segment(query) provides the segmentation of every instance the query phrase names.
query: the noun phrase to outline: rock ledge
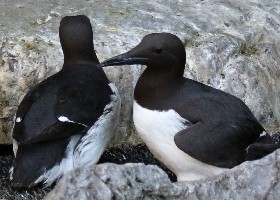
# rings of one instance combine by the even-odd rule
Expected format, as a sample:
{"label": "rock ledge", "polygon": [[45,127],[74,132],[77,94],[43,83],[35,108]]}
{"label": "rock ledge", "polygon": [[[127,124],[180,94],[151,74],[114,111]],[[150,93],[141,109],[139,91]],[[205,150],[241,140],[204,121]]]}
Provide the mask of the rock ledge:
{"label": "rock ledge", "polygon": [[136,164],[129,163],[124,165],[111,164],[111,163],[100,164],[88,169],[78,169],[64,176],[53,190],[46,196],[45,200],[60,199],[98,199],[102,200],[111,199],[182,199],[248,199],[277,199],[280,195],[280,150],[278,150],[260,160],[250,162],[246,162],[230,170],[223,174],[200,181],[176,183],[171,182],[165,172],[156,166],[152,165]]}

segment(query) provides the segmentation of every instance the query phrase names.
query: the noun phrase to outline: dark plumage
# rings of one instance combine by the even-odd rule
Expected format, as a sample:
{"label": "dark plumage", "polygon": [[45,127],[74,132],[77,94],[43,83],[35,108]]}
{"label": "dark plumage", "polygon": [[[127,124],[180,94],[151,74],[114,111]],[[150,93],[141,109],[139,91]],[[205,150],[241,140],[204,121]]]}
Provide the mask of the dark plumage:
{"label": "dark plumage", "polygon": [[[270,153],[279,148],[265,131],[261,124],[258,122],[249,109],[241,100],[229,94],[192,80],[183,77],[186,59],[185,49],[179,38],[174,35],[167,33],[158,33],[145,36],[141,42],[133,49],[125,53],[102,62],[100,66],[131,64],[138,64],[147,65],[147,67],[137,82],[134,94],[134,122],[137,130],[142,138],[154,155],[170,168],[171,170],[179,176],[179,180],[193,180],[219,173],[225,168],[231,168],[247,160],[251,160],[258,159]],[[154,116],[150,120],[144,121],[150,116]],[[166,128],[161,128],[168,122],[169,124]],[[183,163],[184,158],[189,162]],[[162,127],[156,125],[161,122]],[[178,159],[172,157],[178,155]],[[141,115],[147,115],[143,118]],[[181,154],[184,151],[185,155]]]}
{"label": "dark plumage", "polygon": [[[94,139],[82,138],[94,134],[103,134],[89,129],[94,126],[96,121],[100,123],[104,122],[103,118],[111,120],[111,116],[104,114],[106,105],[117,105],[117,110],[119,109],[118,95],[110,83],[102,68],[96,66],[99,62],[95,53],[93,45],[93,34],[91,25],[89,19],[85,16],[78,16],[64,17],[61,21],[59,31],[60,39],[64,55],[64,64],[61,70],[57,73],[36,85],[26,94],[19,106],[15,119],[15,124],[12,135],[15,142],[15,149],[18,143],[18,150],[14,152],[16,157],[14,163],[12,175],[12,185],[15,187],[31,187],[44,180],[49,184],[66,172],[83,163],[75,163],[87,156],[82,150],[84,146],[94,141]],[[113,133],[107,131],[101,145],[95,148],[102,149],[96,153],[95,157],[89,159],[88,163],[97,161],[111,138]],[[52,180],[46,180],[52,175],[44,175],[47,171],[60,164],[65,168],[53,175]],[[64,158],[69,160],[68,164],[61,162]],[[110,126],[108,122],[108,126],[116,127],[116,123]],[[116,112],[114,117],[117,117],[119,111]]]}

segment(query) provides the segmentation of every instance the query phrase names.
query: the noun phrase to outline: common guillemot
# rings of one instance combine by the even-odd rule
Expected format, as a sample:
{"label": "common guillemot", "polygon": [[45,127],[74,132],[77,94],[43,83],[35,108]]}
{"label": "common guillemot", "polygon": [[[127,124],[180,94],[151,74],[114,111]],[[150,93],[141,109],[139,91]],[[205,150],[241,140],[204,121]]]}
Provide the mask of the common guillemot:
{"label": "common guillemot", "polygon": [[175,35],[168,33],[156,33],[145,36],[137,46],[128,52],[104,61],[99,65],[103,67],[108,66],[130,64],[141,64],[147,66],[136,85],[134,94],[133,115],[134,123],[137,131],[154,156],[162,162],[172,171],[176,174],[178,181],[185,181],[196,180],[218,174],[247,160],[251,160],[258,159],[270,153],[279,148],[274,142],[243,101],[232,95],[187,78],[183,78],[186,60],[186,54],[184,46],[180,39]]}
{"label": "common guillemot", "polygon": [[98,160],[112,138],[117,125],[120,111],[120,100],[118,92],[114,84],[110,83],[102,68],[97,66],[99,62],[94,50],[93,41],[93,34],[90,20],[84,15],[70,16],[64,17],[61,21],[59,31],[60,40],[64,55],[64,63],[62,69],[57,73],[38,84],[27,93],[21,102],[15,115],[14,126],[12,135],[15,159],[11,172],[11,183],[13,187],[31,187],[36,185],[41,182],[47,185],[51,184],[65,173],[75,168],[89,166],[97,163]]}

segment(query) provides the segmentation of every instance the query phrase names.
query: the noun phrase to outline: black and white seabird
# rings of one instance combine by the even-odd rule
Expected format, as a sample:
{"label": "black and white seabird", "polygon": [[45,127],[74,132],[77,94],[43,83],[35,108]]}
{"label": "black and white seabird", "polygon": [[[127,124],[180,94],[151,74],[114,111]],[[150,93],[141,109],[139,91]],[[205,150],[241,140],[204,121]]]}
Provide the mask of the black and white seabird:
{"label": "black and white seabird", "polygon": [[234,96],[190,79],[183,77],[186,59],[186,54],[184,46],[178,37],[169,33],[155,33],[145,36],[143,39],[136,47],[126,53],[120,55],[107,60],[100,64],[102,67],[111,65],[138,64],[147,66],[136,85],[134,94],[133,115],[134,123],[137,131],[154,156],[162,162],[172,171],[176,174],[178,181],[196,180],[218,174],[247,160],[251,160],[258,159],[272,152],[278,148],[271,138],[249,109],[241,100]]}
{"label": "black and white seabird", "polygon": [[114,135],[114,131],[117,125],[120,111],[120,100],[118,92],[114,84],[110,83],[102,68],[98,66],[99,62],[94,50],[93,41],[93,34],[90,21],[86,16],[80,15],[78,16],[68,16],[63,18],[60,24],[59,32],[60,40],[64,55],[64,64],[61,70],[57,73],[38,84],[29,91],[25,96],[19,106],[15,118],[14,127],[12,135],[15,159],[11,172],[11,182],[13,187],[31,187],[36,185],[41,182],[49,185],[67,172],[78,167],[96,164],[103,152]]}

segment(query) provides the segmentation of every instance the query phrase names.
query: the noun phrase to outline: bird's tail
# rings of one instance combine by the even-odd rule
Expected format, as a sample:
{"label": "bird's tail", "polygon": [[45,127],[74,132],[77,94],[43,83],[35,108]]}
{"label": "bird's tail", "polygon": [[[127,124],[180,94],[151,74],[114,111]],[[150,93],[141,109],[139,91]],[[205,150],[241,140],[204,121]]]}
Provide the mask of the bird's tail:
{"label": "bird's tail", "polygon": [[40,182],[45,180],[38,180],[45,172],[59,163],[64,155],[66,147],[67,147],[68,139],[64,139],[50,141],[31,144],[19,144],[15,160],[14,161],[10,176],[11,182],[12,187],[19,188],[28,188],[33,187],[40,183]]}
{"label": "bird's tail", "polygon": [[256,160],[261,158],[273,152],[279,148],[280,148],[280,146],[276,144],[273,140],[270,135],[266,134],[263,136],[258,138],[258,140],[254,143],[250,145],[247,149],[247,153],[245,159],[247,161]]}

